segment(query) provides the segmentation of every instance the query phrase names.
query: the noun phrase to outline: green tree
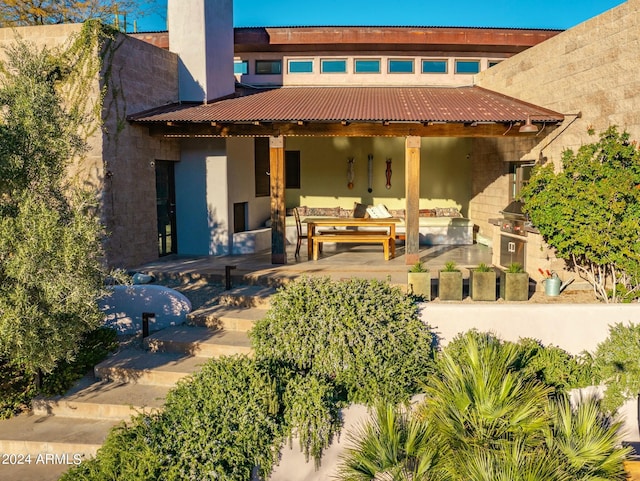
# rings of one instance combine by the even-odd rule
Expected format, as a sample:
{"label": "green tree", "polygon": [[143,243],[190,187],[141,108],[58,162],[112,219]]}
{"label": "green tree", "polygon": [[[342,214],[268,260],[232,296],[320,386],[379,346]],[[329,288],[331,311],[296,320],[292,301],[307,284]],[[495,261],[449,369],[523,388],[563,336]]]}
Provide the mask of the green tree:
{"label": "green tree", "polygon": [[94,109],[87,106],[89,79],[98,72],[97,43],[100,30],[93,24],[88,24],[67,48],[39,50],[20,40],[7,50],[7,59],[0,70],[0,171],[0,355],[8,358],[19,368],[31,373],[52,371],[59,360],[71,360],[84,335],[98,326],[102,319],[96,301],[101,294],[104,273],[101,244],[102,229],[97,217],[97,201],[96,196],[72,186],[67,173],[68,164],[86,151],[86,125],[100,125]]}
{"label": "green tree", "polygon": [[[492,335],[480,335],[468,334],[462,337],[460,345],[454,350],[445,349],[438,360],[438,375],[431,379],[426,387],[426,397],[420,408],[420,415],[433,425],[446,446],[460,454],[496,450],[503,451],[503,442],[518,440],[530,446],[538,446],[543,439],[542,428],[548,424],[547,399],[552,389],[536,380],[533,376],[527,376],[515,369],[519,354],[517,346],[511,343],[502,343]],[[451,466],[452,471],[465,468],[454,461]]]}
{"label": "green tree", "polygon": [[90,19],[99,19],[109,24],[121,21],[116,19],[122,16],[134,18],[154,10],[154,6],[157,2],[150,0],[81,0],[71,1],[49,0],[4,0],[0,5],[0,27],[70,23],[80,23]]}
{"label": "green tree", "polygon": [[599,142],[581,146],[576,154],[570,150],[565,151],[562,158],[562,170],[556,173],[551,165],[535,169],[530,182],[523,190],[524,211],[528,213],[533,223],[540,231],[546,242],[584,278],[591,283],[597,296],[604,301],[616,301],[637,297],[640,293],[640,151],[635,142],[630,142],[627,132],[620,134],[614,126],[601,133]]}

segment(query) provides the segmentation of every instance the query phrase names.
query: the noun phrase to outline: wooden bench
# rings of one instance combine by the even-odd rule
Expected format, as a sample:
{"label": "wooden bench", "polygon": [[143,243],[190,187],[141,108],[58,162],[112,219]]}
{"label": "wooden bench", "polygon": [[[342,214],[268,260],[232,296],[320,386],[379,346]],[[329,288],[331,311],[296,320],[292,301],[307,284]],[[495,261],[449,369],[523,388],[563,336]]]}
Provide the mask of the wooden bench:
{"label": "wooden bench", "polygon": [[334,231],[328,232],[323,232],[312,235],[313,249],[313,260],[318,260],[320,250],[323,242],[350,243],[381,243],[383,247],[385,260],[389,260],[390,257],[391,243],[395,241],[390,234],[385,231]]}

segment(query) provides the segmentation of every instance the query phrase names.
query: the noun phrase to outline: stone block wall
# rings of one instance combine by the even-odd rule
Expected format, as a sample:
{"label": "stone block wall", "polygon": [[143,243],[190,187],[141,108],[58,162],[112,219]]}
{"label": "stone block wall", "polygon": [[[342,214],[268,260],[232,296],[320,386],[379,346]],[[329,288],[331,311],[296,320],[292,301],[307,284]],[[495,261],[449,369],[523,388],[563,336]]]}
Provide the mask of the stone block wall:
{"label": "stone block wall", "polygon": [[[530,157],[537,159],[541,150],[548,161],[558,164],[563,150],[568,148],[576,150],[582,144],[591,142],[595,139],[587,134],[587,127],[592,127],[598,133],[613,125],[628,131],[633,139],[640,139],[640,77],[636,69],[640,59],[640,0],[628,0],[627,2],[527,50],[479,74],[476,79],[478,85],[496,91],[560,112],[567,116],[563,125],[546,137],[542,131],[537,137],[538,141],[532,150]],[[582,118],[575,120],[574,113],[582,112]]]}
{"label": "stone block wall", "polygon": [[111,266],[130,267],[156,259],[158,255],[158,242],[155,181],[155,160],[180,160],[179,143],[150,135],[146,127],[131,124],[125,119],[128,115],[176,101],[178,97],[177,56],[165,50],[125,35],[118,35],[114,43],[107,45],[101,83],[106,90],[103,110],[104,126],[101,138],[104,170],[103,174],[103,216],[109,235],[106,245],[108,261]]}
{"label": "stone block wall", "polygon": [[[507,162],[517,160],[552,162],[559,169],[562,152],[566,149],[577,150],[580,146],[597,140],[597,136],[589,136],[587,130],[592,127],[598,134],[613,124],[628,132],[632,139],[640,140],[640,76],[637,71],[640,60],[640,0],[629,0],[623,4],[518,54],[477,75],[476,82],[479,86],[521,99],[566,114],[565,122],[547,135],[544,130],[528,139],[481,139],[474,141],[473,196],[470,205],[470,216],[488,238],[500,238],[486,219],[499,216],[499,210],[505,205],[504,194],[509,185]],[[527,257],[527,269],[535,280],[542,278],[537,273],[538,267],[558,271],[563,279],[577,274],[564,271],[564,265],[535,233],[528,238]]]}
{"label": "stone block wall", "polygon": [[490,219],[501,217],[500,211],[506,207],[509,202],[510,196],[509,166],[508,161],[522,160],[530,150],[533,142],[531,139],[510,137],[508,138],[487,139],[481,138],[473,139],[471,169],[472,167],[472,197],[469,204],[469,216],[479,228],[480,233],[490,238],[492,234],[493,226],[489,223]]}
{"label": "stone block wall", "polygon": [[[82,159],[76,159],[69,169],[69,176],[81,185],[94,189],[100,196],[102,207],[102,218],[109,236],[105,244],[108,265],[129,267],[158,258],[154,160],[179,160],[179,143],[150,136],[146,128],[129,124],[126,119],[127,115],[176,101],[178,89],[176,55],[147,43],[119,34],[113,43],[106,47],[103,70],[93,83],[90,105],[98,99],[104,88],[103,125],[88,138],[89,150]],[[67,45],[82,28],[81,23],[0,29],[0,59],[5,57],[4,48],[14,42],[17,36],[40,48]]]}

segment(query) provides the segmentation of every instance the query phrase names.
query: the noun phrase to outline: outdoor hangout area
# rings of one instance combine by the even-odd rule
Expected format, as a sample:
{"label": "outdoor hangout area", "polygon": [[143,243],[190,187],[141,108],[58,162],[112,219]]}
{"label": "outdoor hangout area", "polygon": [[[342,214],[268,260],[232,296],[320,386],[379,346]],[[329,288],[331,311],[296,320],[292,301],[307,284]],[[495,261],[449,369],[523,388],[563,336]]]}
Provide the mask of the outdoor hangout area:
{"label": "outdoor hangout area", "polygon": [[[0,8],[0,443],[2,481],[147,480],[222,479],[226,481],[425,480],[630,481],[640,463],[640,80],[637,74],[640,0],[615,0],[619,5],[591,19],[589,14],[565,27],[406,26],[362,25],[238,26],[236,13],[255,11],[231,0],[167,0],[167,31],[127,32],[126,9],[145,2],[95,0],[45,3],[35,16],[18,14],[29,2],[4,2]],[[90,4],[115,5],[125,17],[124,28],[87,17]],[[548,20],[563,20],[583,8],[550,15],[562,2],[534,6]],[[435,9],[386,7],[413,21]],[[279,19],[310,6],[299,2],[296,9],[264,8]]]}

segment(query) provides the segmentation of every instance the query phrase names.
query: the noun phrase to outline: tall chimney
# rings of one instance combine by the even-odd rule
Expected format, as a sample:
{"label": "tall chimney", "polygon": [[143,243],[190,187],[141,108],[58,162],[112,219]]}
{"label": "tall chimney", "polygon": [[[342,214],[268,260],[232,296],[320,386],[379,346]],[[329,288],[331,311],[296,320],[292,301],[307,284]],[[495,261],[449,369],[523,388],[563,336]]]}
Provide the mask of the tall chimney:
{"label": "tall chimney", "polygon": [[179,95],[181,101],[205,102],[235,93],[235,79],[233,71],[234,47],[233,12],[233,0],[168,0],[169,50],[179,55]]}

